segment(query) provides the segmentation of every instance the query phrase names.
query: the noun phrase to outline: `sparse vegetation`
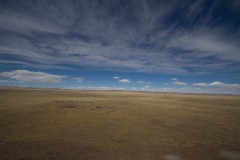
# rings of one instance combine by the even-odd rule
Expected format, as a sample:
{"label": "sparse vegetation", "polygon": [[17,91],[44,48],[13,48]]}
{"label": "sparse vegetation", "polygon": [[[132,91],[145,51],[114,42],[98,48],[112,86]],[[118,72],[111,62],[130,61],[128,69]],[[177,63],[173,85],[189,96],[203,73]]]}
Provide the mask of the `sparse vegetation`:
{"label": "sparse vegetation", "polygon": [[0,151],[1,159],[125,159],[123,160],[132,159],[201,159],[239,159],[240,145],[240,96],[208,95],[185,94],[169,93],[148,93],[117,91],[84,91],[41,89],[17,88],[0,88]]}

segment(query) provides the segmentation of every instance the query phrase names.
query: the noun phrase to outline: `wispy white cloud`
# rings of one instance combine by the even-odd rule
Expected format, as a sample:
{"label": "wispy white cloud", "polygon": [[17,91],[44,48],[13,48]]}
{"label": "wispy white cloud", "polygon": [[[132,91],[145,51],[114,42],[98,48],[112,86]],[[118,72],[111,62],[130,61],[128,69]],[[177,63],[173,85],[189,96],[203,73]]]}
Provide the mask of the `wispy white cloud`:
{"label": "wispy white cloud", "polygon": [[83,82],[84,79],[80,77],[76,78],[71,78],[77,82]]}
{"label": "wispy white cloud", "polygon": [[211,89],[205,88],[207,87],[202,88],[198,87],[191,87],[173,88],[168,88],[150,89],[151,88],[146,86],[138,89],[135,87],[134,87],[130,89],[113,87],[99,86],[101,87],[93,86],[88,87],[82,86],[80,87],[71,87],[66,89],[70,89],[87,90],[126,90],[139,91],[137,90],[146,91],[163,92],[170,92],[187,93],[191,93],[208,94],[240,94],[239,89],[238,87],[238,89],[234,87],[227,87],[229,88],[220,87]]}
{"label": "wispy white cloud", "polygon": [[171,78],[172,81],[179,81],[175,78]]}
{"label": "wispy white cloud", "polygon": [[209,88],[203,87],[202,89],[200,85],[199,87],[190,87],[174,88],[160,88],[156,91],[163,92],[171,92],[188,93],[193,93],[210,94],[240,94],[240,88],[232,87],[219,87]]}
{"label": "wispy white cloud", "polygon": [[112,78],[116,79],[120,79],[119,78],[118,76],[116,76]]}
{"label": "wispy white cloud", "polygon": [[143,90],[147,90],[151,87],[148,86],[146,86],[139,89]]}
{"label": "wispy white cloud", "polygon": [[5,80],[0,80],[0,83],[8,83],[13,81]]}
{"label": "wispy white cloud", "polygon": [[[215,23],[223,17],[212,17],[212,13],[219,2],[214,1],[210,10],[205,10],[203,1],[192,1],[188,3],[184,3],[179,1],[162,1],[157,3],[145,0],[139,2],[128,0],[126,5],[116,2],[106,4],[96,0],[93,4],[88,1],[59,1],[52,4],[42,1],[26,1],[6,3],[0,2],[1,9],[0,12],[0,30],[2,34],[0,37],[0,54],[6,63],[13,64],[13,60],[4,57],[17,57],[15,64],[37,68],[64,68],[65,64],[73,66],[72,69],[80,66],[84,68],[130,72],[159,73],[176,74],[180,75],[193,74],[207,74],[215,72],[230,71],[235,72],[240,70],[240,44],[239,36],[240,32],[235,27],[237,23]],[[239,13],[236,6],[238,6],[236,1],[231,1],[225,7],[229,9],[233,15],[228,17],[236,17]],[[187,23],[183,28],[179,23],[179,19],[175,17],[173,13],[177,14],[177,11],[181,11],[180,19]],[[119,8],[113,12],[113,8]]]}
{"label": "wispy white cloud", "polygon": [[139,81],[136,83],[141,84],[145,84],[143,83],[150,84],[151,84],[151,82]]}
{"label": "wispy white cloud", "polygon": [[201,88],[189,87],[184,87],[182,88],[160,88],[156,91],[163,92],[172,92],[187,93],[209,93],[209,94],[214,92],[210,92],[207,90],[202,90]]}
{"label": "wispy white cloud", "polygon": [[184,86],[189,85],[187,83],[183,82],[173,82],[173,84],[178,85]]}
{"label": "wispy white cloud", "polygon": [[136,87],[132,87],[134,88],[132,88],[130,89],[134,91],[138,89]]}
{"label": "wispy white cloud", "polygon": [[8,77],[21,83],[25,82],[38,83],[58,83],[63,82],[62,79],[67,77],[68,76],[57,75],[41,72],[36,72],[25,70],[14,70],[16,71],[8,72],[2,72],[1,71],[0,76],[4,77]]}
{"label": "wispy white cloud", "polygon": [[136,83],[142,84],[145,82],[143,81],[139,81]]}
{"label": "wispy white cloud", "polygon": [[194,83],[191,85],[201,87],[203,88],[201,89],[208,93],[223,94],[240,94],[240,84],[228,84],[216,81],[215,82],[209,83]]}
{"label": "wispy white cloud", "polygon": [[92,86],[88,87],[81,86],[83,87],[71,87],[66,89],[82,90],[125,90],[125,88],[121,88],[107,87],[106,86],[96,87]]}
{"label": "wispy white cloud", "polygon": [[121,79],[123,80],[119,80],[118,82],[125,83],[133,83],[128,79]]}
{"label": "wispy white cloud", "polygon": [[[169,42],[169,46],[174,47],[176,47],[180,49],[185,50],[197,52],[199,53],[196,57],[202,58],[215,56],[216,58],[224,60],[238,61],[240,60],[240,56],[237,54],[240,50],[239,46],[237,46],[234,42],[228,41],[230,40],[227,41],[220,36],[224,36],[217,33],[217,32],[221,32],[224,30],[219,28],[214,31],[204,30],[197,30],[194,32],[186,32],[182,35],[178,35]],[[225,53],[229,53],[227,57]]]}
{"label": "wispy white cloud", "polygon": [[194,83],[191,85],[195,86],[208,87],[210,86],[211,87],[236,87],[240,88],[240,84],[227,84],[220,82],[214,81],[216,82],[208,83]]}
{"label": "wispy white cloud", "polygon": [[175,92],[178,91],[174,88],[159,88],[158,91],[161,92]]}

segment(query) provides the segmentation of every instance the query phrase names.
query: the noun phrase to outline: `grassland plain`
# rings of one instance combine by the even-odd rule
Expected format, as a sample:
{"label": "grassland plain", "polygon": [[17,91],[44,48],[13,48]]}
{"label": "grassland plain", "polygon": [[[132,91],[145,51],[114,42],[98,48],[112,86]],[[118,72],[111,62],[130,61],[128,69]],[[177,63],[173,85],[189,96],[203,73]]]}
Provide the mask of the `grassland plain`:
{"label": "grassland plain", "polygon": [[117,91],[87,91],[48,89],[20,88],[7,88],[1,87],[0,92],[0,158],[4,159],[116,159],[126,160],[137,159],[144,159],[148,160],[155,159],[171,160],[216,159],[222,160],[227,159],[240,159],[240,96],[220,95],[205,95],[189,94],[167,93],[152,93]]}

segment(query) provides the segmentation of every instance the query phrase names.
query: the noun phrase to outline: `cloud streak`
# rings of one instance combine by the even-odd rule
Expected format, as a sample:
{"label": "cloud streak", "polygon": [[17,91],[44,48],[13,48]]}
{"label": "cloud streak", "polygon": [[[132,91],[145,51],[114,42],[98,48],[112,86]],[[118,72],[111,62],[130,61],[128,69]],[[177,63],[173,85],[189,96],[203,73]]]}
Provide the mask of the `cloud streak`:
{"label": "cloud streak", "polygon": [[79,77],[77,78],[73,78],[73,80],[75,80],[77,82],[83,82],[84,79]]}
{"label": "cloud streak", "polygon": [[183,86],[187,86],[188,84],[184,82],[173,82],[173,84]]}
{"label": "cloud streak", "polygon": [[118,82],[125,83],[133,83],[128,79],[121,79],[123,80],[119,80]]}
{"label": "cloud streak", "polygon": [[0,80],[0,83],[8,83],[13,81],[5,80]]}
{"label": "cloud streak", "polygon": [[[125,4],[120,1],[113,1],[106,3],[99,1],[76,1],[72,0],[66,1],[60,0],[53,3],[47,3],[47,1],[22,1],[18,3],[14,1],[10,2],[0,2],[0,58],[7,63],[17,58],[18,65],[37,67],[37,66],[51,68],[67,65],[74,69],[78,67],[82,67],[88,69],[133,72],[138,72],[159,74],[162,73],[183,75],[190,74],[205,74],[223,72],[236,72],[240,70],[240,41],[239,37],[240,33],[237,29],[239,25],[236,21],[240,21],[239,16],[239,11],[234,8],[232,4],[239,4],[239,1],[231,1],[227,4],[220,4],[215,0],[211,5],[204,0],[200,1],[191,1],[187,3],[172,0],[155,2],[145,0],[138,2],[131,0],[126,2]],[[224,12],[215,13],[221,8],[225,8],[229,10],[229,15],[226,17],[237,17],[225,19]]]}
{"label": "cloud streak", "polygon": [[138,84],[142,84],[146,83],[147,84],[151,84],[151,82],[139,81],[137,81]]}
{"label": "cloud streak", "polygon": [[171,78],[172,81],[179,81],[175,78]]}
{"label": "cloud streak", "polygon": [[82,90],[125,90],[125,88],[120,88],[108,87],[104,86],[98,87],[91,86],[89,87],[75,87],[65,88],[67,89]]}
{"label": "cloud streak", "polygon": [[151,87],[148,86],[146,86],[139,89],[143,90],[147,90]]}
{"label": "cloud streak", "polygon": [[195,83],[191,84],[194,86],[207,87],[235,87],[240,88],[240,85],[238,84],[225,84],[221,82],[219,82],[215,81],[217,82],[207,83]]}
{"label": "cloud streak", "polygon": [[146,82],[143,81],[139,81],[136,83],[142,84]]}
{"label": "cloud streak", "polygon": [[27,82],[34,83],[59,83],[63,82],[62,79],[67,77],[68,76],[57,75],[41,72],[36,72],[25,70],[14,70],[16,71],[8,72],[2,72],[1,71],[0,76],[5,77],[7,77],[18,82],[23,83]]}

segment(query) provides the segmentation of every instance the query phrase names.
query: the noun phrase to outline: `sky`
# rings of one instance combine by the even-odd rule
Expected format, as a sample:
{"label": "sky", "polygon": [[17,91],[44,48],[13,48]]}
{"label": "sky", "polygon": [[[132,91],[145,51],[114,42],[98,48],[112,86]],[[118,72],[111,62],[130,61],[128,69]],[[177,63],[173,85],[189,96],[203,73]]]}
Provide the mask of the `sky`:
{"label": "sky", "polygon": [[224,94],[240,94],[240,0],[234,0],[133,0],[26,0],[0,0],[0,86],[38,87],[93,90],[124,90],[143,91]]}

